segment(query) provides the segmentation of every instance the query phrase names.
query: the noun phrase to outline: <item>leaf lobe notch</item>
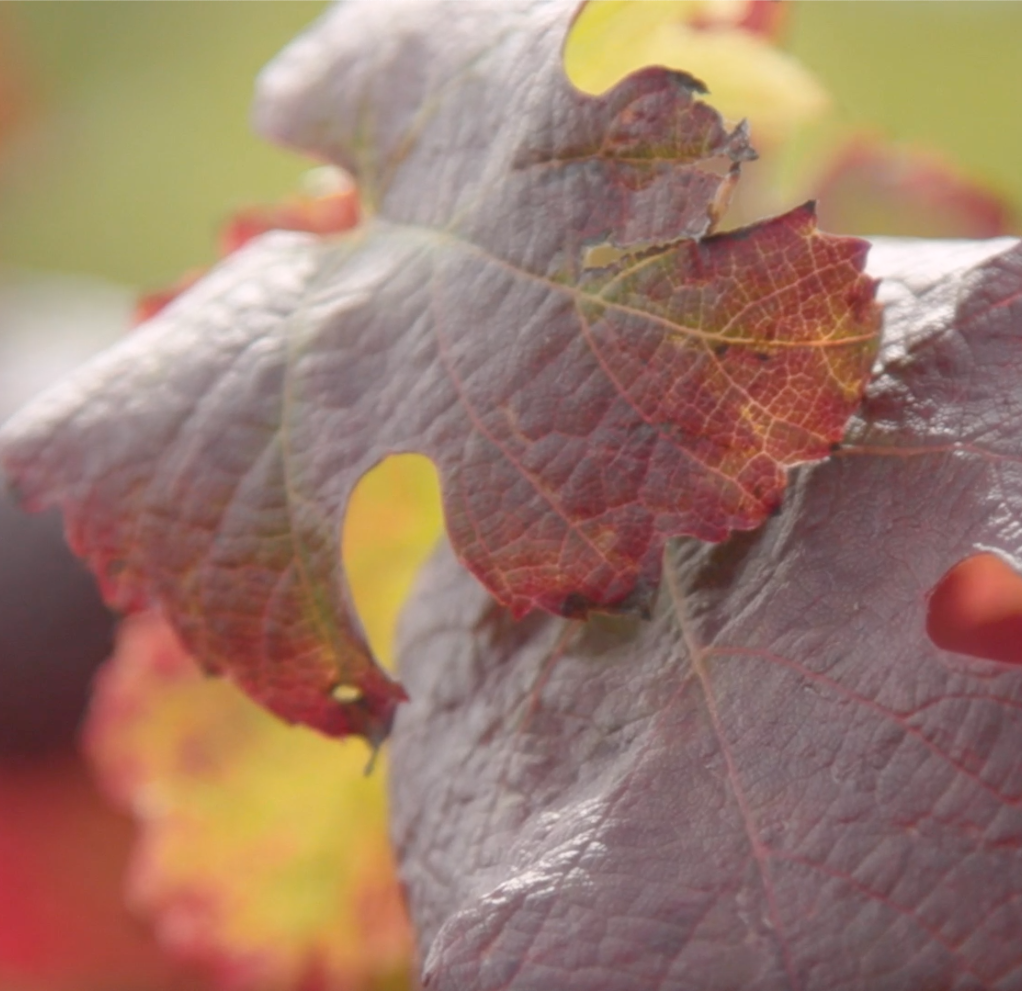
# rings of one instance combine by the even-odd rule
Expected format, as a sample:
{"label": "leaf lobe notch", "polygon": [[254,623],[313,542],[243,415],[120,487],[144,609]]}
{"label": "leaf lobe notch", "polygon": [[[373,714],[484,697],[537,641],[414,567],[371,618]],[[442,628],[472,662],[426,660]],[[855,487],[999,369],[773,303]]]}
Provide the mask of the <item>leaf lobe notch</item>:
{"label": "leaf lobe notch", "polygon": [[[102,577],[109,599],[122,607],[159,606],[206,669],[228,674],[279,715],[332,733],[384,737],[402,690],[374,664],[353,607],[338,549],[341,518],[358,478],[392,453],[423,452],[440,472],[448,528],[459,557],[511,611],[649,610],[667,538],[685,533],[711,541],[758,525],[778,505],[788,465],[825,456],[858,402],[875,351],[880,319],[863,266],[865,243],[818,233],[809,206],[743,231],[708,237],[735,165],[753,156],[743,127],[730,131],[681,74],[644,69],[597,98],[577,92],[564,76],[561,51],[567,20],[560,5],[501,3],[442,8],[435,4],[346,3],[332,10],[264,76],[255,116],[268,134],[352,170],[368,208],[361,227],[333,239],[273,234],[251,243],[138,332],[10,423],[0,439],[1,462],[33,505],[62,504],[73,545]],[[603,242],[622,253],[605,269],[585,269],[587,248]],[[338,699],[341,684],[359,689],[360,702]]]}

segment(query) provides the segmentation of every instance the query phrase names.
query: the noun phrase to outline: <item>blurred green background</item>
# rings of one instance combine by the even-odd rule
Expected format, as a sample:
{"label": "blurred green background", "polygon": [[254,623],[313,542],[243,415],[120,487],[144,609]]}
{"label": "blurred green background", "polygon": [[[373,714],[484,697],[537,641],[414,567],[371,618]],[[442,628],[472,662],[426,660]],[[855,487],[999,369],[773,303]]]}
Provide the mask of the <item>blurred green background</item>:
{"label": "blurred green background", "polygon": [[[247,119],[253,79],[260,67],[325,7],[319,0],[269,0],[265,2],[40,2],[9,0],[0,3],[0,32],[24,69],[35,106],[11,138],[0,162],[0,262],[13,266],[94,274],[133,286],[158,287],[174,281],[185,270],[212,261],[219,222],[237,206],[272,200],[293,190],[307,161],[266,145],[249,132]],[[875,126],[892,138],[923,141],[943,151],[971,173],[1022,206],[1022,3],[972,2],[865,2],[792,4],[786,45],[821,77],[846,119]]]}
{"label": "blurred green background", "polygon": [[309,161],[270,146],[250,133],[248,117],[254,78],[262,66],[326,6],[314,0],[270,0],[266,2],[25,2],[0,2],[0,30],[12,35],[34,104],[0,162],[0,262],[19,266],[96,274],[131,285],[159,287],[176,280],[185,270],[213,261],[215,233],[222,219],[236,207],[277,198],[293,189]]}

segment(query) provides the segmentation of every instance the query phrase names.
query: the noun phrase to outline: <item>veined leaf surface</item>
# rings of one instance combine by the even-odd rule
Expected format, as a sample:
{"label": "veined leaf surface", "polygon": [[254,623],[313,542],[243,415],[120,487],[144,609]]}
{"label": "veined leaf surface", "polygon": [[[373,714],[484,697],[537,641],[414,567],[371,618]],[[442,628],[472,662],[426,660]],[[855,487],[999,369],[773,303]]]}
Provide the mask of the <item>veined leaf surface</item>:
{"label": "veined leaf surface", "polygon": [[658,68],[639,71],[597,98],[577,92],[564,75],[561,53],[571,11],[560,4],[342,4],[282,55],[264,76],[255,115],[263,132],[348,168],[358,181],[367,217],[356,230],[332,238],[271,234],[238,253],[128,339],[18,416],[0,435],[0,460],[29,505],[61,504],[72,543],[98,573],[110,600],[122,609],[157,604],[207,670],[225,672],[281,716],[333,733],[383,738],[404,691],[374,664],[352,604],[337,545],[346,503],[360,476],[391,453],[422,452],[438,466],[449,533],[459,558],[519,617],[534,607],[580,617],[591,609],[647,613],[659,579],[665,540],[679,533],[713,541],[760,524],[779,505],[788,466],[826,455],[859,401],[876,349],[878,317],[861,241],[820,234],[809,206],[740,231],[710,236],[750,150],[744,127],[727,128],[690,75]]}

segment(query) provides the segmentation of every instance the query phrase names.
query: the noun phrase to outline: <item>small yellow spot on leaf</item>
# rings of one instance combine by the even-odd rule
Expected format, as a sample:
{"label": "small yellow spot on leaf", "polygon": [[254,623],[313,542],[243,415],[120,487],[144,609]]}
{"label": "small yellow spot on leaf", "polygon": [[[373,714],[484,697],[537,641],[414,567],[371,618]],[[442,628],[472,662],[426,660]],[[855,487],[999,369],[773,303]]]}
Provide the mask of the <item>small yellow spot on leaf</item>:
{"label": "small yellow spot on leaf", "polygon": [[361,690],[354,686],[348,685],[339,685],[333,692],[334,698],[343,703],[350,704],[356,703],[362,700],[364,696]]}

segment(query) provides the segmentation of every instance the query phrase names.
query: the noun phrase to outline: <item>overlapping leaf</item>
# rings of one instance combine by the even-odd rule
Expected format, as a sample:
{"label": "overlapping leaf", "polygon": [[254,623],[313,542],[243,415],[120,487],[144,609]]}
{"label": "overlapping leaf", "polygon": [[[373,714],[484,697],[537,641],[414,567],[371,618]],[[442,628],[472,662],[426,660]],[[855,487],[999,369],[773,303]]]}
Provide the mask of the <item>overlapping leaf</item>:
{"label": "overlapping leaf", "polygon": [[[161,620],[145,615],[125,622],[116,652],[99,677],[84,735],[96,775],[117,803],[133,815],[138,826],[128,893],[130,902],[174,956],[201,964],[218,985],[240,991],[316,985],[348,991],[405,987],[411,978],[410,935],[387,844],[382,775],[364,776],[364,752],[341,747],[306,730],[287,728],[224,682],[204,678]],[[424,459],[408,456],[390,459],[363,479],[354,492],[345,525],[344,556],[354,595],[375,654],[390,664],[395,617],[416,572],[442,528],[432,468]]]}
{"label": "overlapping leaf", "polygon": [[357,231],[329,240],[293,235],[270,235],[241,252],[116,349],[19,417],[3,432],[2,460],[30,504],[61,503],[71,538],[120,607],[157,602],[207,669],[226,672],[278,714],[331,732],[383,737],[403,691],[372,664],[339,561],[338,536],[348,497],[363,472],[395,451],[424,452],[439,467],[448,527],[460,559],[518,616],[535,606],[575,616],[598,609],[645,612],[659,578],[664,540],[680,532],[711,540],[758,525],[779,504],[787,466],[822,456],[842,434],[874,356],[877,315],[861,242],[819,234],[809,207],[740,232],[705,238],[724,210],[740,164],[752,156],[742,127],[730,131],[698,97],[699,83],[682,73],[644,69],[597,98],[576,92],[563,74],[561,51],[568,19],[561,4],[410,4],[345,3],[284,54],[265,76],[257,116],[265,132],[351,169],[370,215]]}
{"label": "overlapping leaf", "polygon": [[391,752],[395,832],[424,964],[424,986],[452,991],[557,988],[563,991],[900,991],[925,988],[1015,991],[1022,981],[1022,668],[939,650],[927,637],[927,599],[947,570],[983,549],[1022,571],[1022,256],[1018,244],[908,241],[877,245],[871,264],[888,302],[881,368],[839,457],[797,470],[783,512],[760,529],[712,547],[689,540],[672,547],[653,623],[597,618],[585,626],[539,616],[518,625],[471,585],[448,556],[435,562],[408,612],[400,667],[415,701],[398,717]]}

